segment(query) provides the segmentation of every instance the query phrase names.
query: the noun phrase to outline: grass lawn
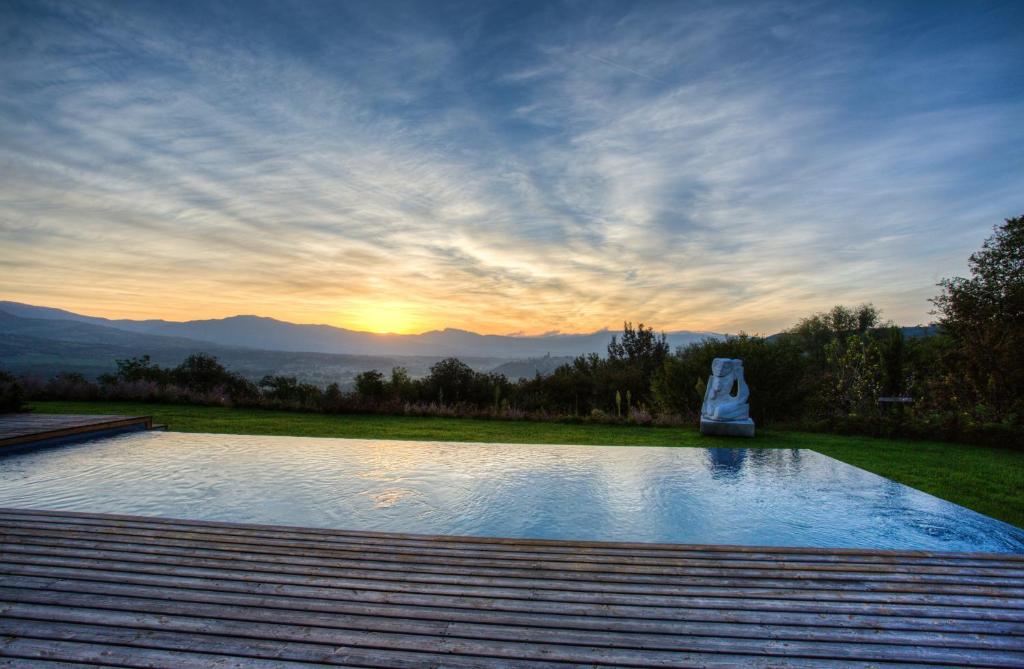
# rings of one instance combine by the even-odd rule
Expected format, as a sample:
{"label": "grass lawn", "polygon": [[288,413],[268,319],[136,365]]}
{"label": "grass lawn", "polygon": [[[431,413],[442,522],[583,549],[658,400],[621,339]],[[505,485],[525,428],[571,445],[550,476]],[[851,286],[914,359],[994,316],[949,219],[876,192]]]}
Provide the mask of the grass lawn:
{"label": "grass lawn", "polygon": [[193,432],[417,440],[669,446],[751,446],[770,448],[809,448],[864,469],[1024,528],[1024,451],[944,443],[762,430],[754,441],[733,441],[704,437],[694,428],[640,427],[391,416],[313,414],[265,410],[136,403],[78,402],[35,402],[32,407],[39,413],[56,413],[152,415],[156,422],[167,424],[170,430]]}

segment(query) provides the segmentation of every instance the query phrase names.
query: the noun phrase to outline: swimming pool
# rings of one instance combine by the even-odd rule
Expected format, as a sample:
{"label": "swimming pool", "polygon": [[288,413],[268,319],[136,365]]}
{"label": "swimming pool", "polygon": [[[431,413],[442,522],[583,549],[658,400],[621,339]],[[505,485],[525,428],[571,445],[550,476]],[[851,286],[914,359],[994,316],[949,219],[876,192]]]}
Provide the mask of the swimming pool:
{"label": "swimming pool", "polygon": [[503,537],[757,545],[1024,552],[1024,531],[809,450],[631,447],[414,442],[147,432],[0,456],[0,506],[363,530]]}

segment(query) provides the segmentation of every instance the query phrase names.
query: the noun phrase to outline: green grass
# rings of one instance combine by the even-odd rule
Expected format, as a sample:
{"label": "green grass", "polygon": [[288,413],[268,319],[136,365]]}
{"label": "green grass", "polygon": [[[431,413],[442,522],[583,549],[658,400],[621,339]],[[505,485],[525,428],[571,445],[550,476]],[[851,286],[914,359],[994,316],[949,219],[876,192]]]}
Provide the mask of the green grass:
{"label": "green grass", "polygon": [[367,415],[332,415],[263,410],[137,403],[77,402],[37,402],[32,406],[40,413],[93,413],[147,415],[177,431],[194,432],[387,439],[606,445],[643,445],[689,447],[720,446],[753,446],[769,448],[808,448],[1024,528],[1024,452],[959,444],[762,430],[752,442],[732,441],[703,437],[693,428],[642,427]]}

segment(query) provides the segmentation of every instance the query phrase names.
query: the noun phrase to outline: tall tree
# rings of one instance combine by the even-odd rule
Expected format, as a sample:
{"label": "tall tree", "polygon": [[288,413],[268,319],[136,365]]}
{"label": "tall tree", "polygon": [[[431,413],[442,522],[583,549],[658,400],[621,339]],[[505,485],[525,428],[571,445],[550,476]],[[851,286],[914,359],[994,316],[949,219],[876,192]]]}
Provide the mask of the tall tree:
{"label": "tall tree", "polygon": [[612,396],[617,390],[624,398],[628,390],[629,398],[628,403],[646,404],[650,398],[652,382],[656,373],[661,369],[670,352],[665,333],[656,333],[653,328],[646,328],[642,322],[635,329],[631,322],[625,322],[621,337],[613,336],[607,348],[608,358],[608,372]]}
{"label": "tall tree", "polygon": [[1021,419],[1024,408],[1024,216],[1019,216],[995,227],[994,232],[969,259],[970,278],[956,277],[941,281],[942,293],[932,300],[944,331],[957,343],[950,354],[959,357],[957,367],[961,368],[964,382],[968,384],[976,402],[982,402],[995,420]]}

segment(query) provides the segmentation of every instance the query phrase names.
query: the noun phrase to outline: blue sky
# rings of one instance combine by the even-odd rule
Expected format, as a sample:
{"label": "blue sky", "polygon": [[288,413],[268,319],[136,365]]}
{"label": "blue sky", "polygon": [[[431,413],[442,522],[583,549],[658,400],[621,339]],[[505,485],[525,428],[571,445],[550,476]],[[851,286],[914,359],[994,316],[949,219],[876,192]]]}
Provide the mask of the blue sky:
{"label": "blue sky", "polygon": [[926,322],[937,280],[965,271],[967,257],[1003,218],[1024,214],[1024,2],[758,2],[464,2],[16,3],[0,1],[0,297],[111,316],[202,318],[247,313],[381,331],[416,331],[449,326],[496,333],[594,330],[633,319],[667,329],[772,332],[836,303],[873,302],[899,323]]}

